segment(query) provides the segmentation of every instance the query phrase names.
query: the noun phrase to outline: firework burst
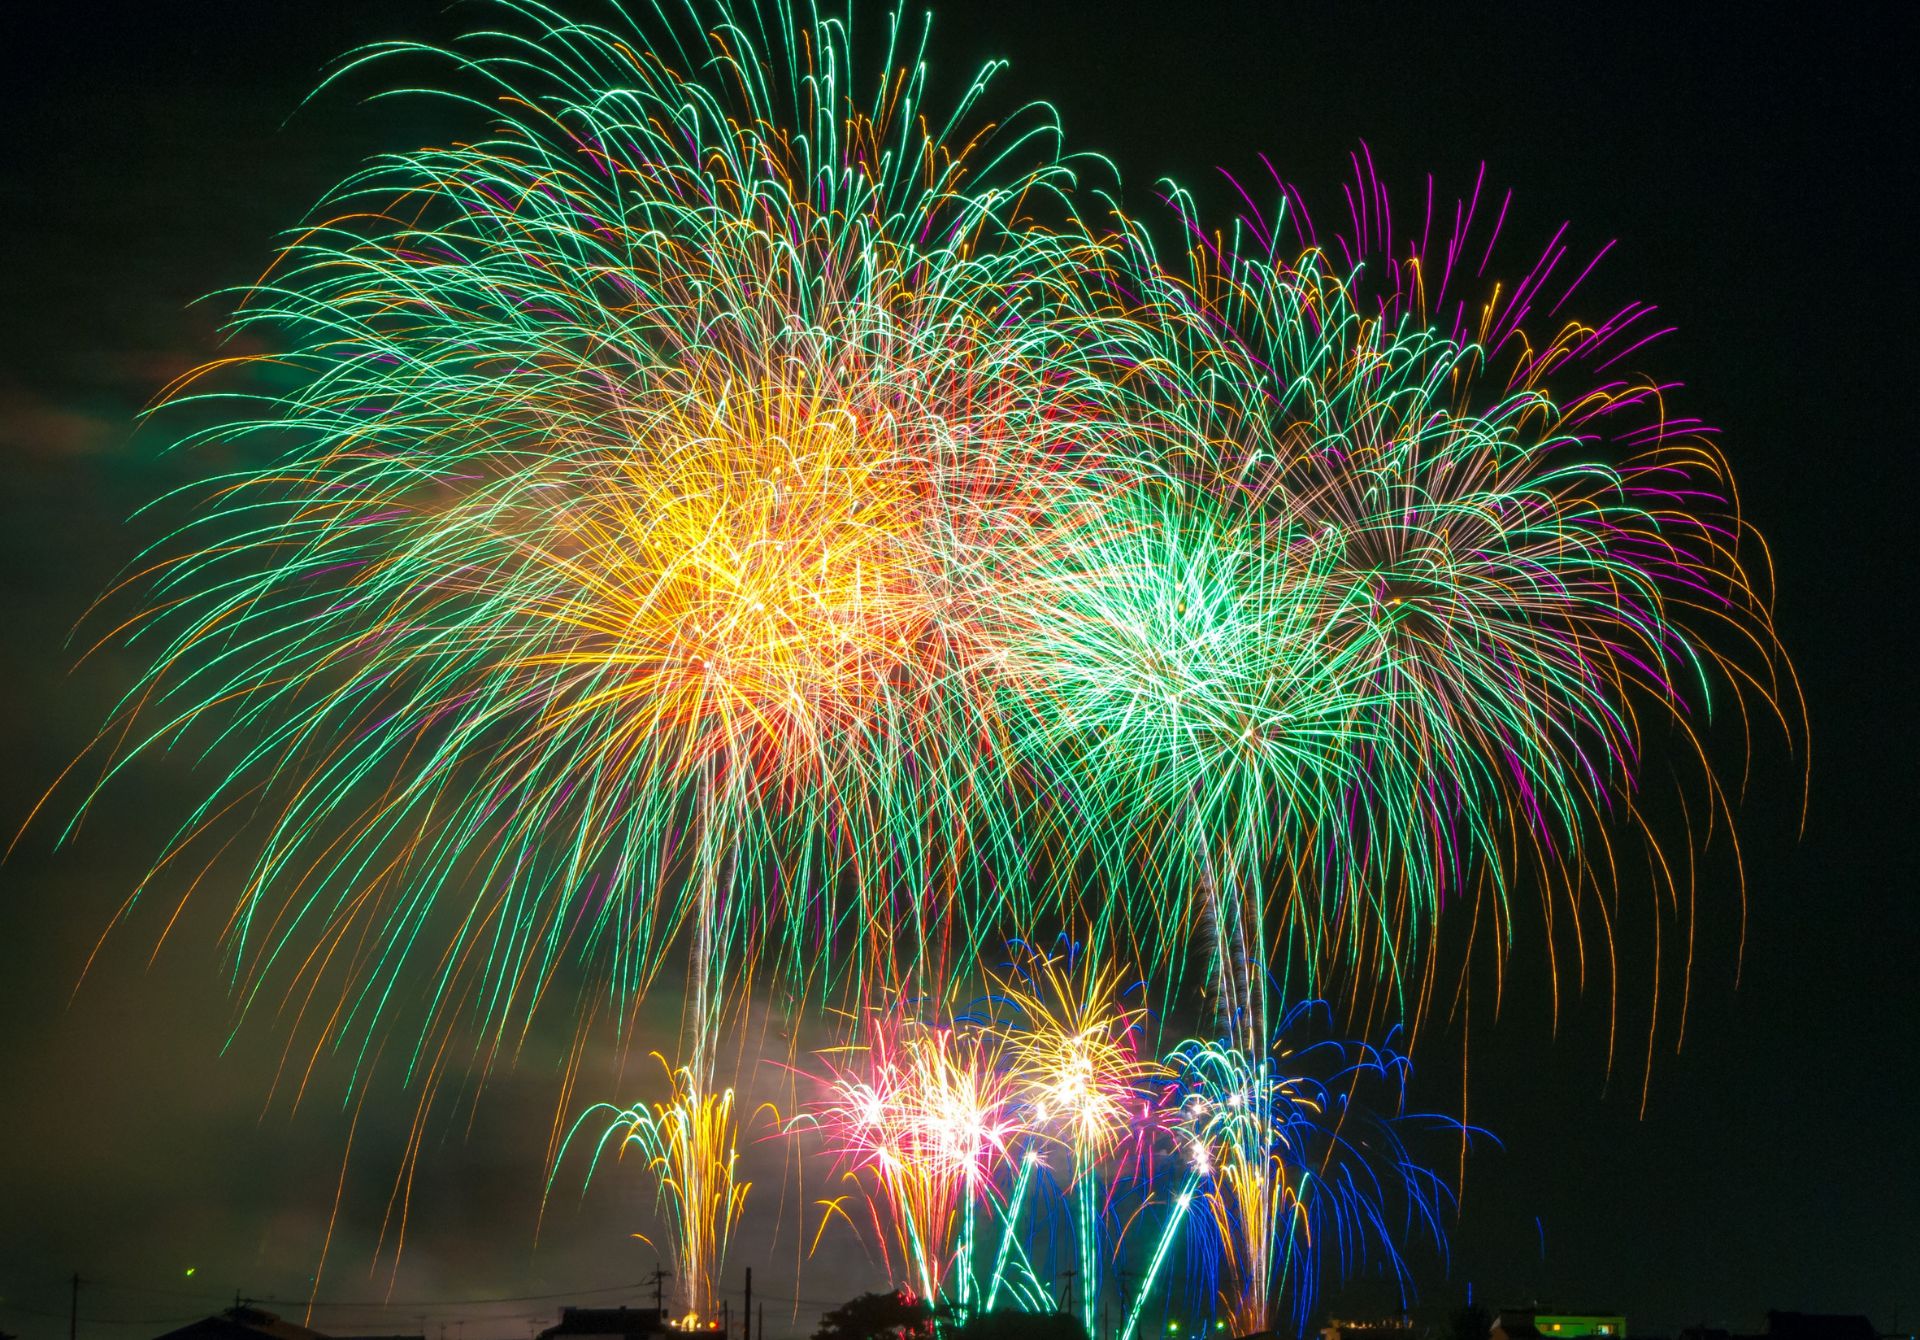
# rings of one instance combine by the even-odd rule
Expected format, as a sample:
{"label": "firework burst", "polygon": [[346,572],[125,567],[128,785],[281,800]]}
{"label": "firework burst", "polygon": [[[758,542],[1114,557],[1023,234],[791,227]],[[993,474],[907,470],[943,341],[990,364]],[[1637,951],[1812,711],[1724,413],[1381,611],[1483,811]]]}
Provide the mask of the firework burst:
{"label": "firework burst", "polygon": [[[908,1271],[919,1296],[932,1301],[948,1294],[963,1307],[973,1293],[975,1227],[979,1201],[992,1195],[995,1171],[1012,1159],[1011,1145],[1017,1133],[1017,1082],[1001,1062],[1004,1038],[998,1029],[968,1024],[928,1026],[906,1018],[879,1016],[866,1020],[867,1040],[829,1054],[828,1096],[810,1108],[806,1123],[827,1132],[828,1148],[846,1179],[860,1186],[870,1226],[891,1274]],[[825,1203],[830,1212],[846,1215],[842,1200]]]}
{"label": "firework burst", "polygon": [[939,115],[928,105],[922,52],[894,14],[884,69],[862,84],[845,24],[799,22],[786,6],[696,9],[653,30],[564,22],[540,5],[503,3],[503,25],[442,51],[395,43],[360,53],[340,72],[421,59],[454,76],[446,95],[494,121],[474,142],[380,158],[345,182],[245,298],[234,328],[268,351],[220,361],[173,389],[174,410],[218,416],[185,442],[234,447],[238,464],[132,585],[152,600],[125,630],[151,666],[99,739],[105,774],[200,731],[221,770],[155,870],[250,850],[230,931],[243,1012],[278,979],[315,1047],[374,1057],[383,1027],[417,1000],[415,1061],[465,1031],[486,1066],[571,964],[605,987],[596,1011],[627,1020],[684,923],[694,922],[695,1069],[709,1086],[723,997],[764,958],[804,985],[820,973],[808,950],[849,919],[929,940],[948,933],[950,892],[977,847],[1013,849],[998,758],[966,702],[969,619],[994,542],[1032,513],[1049,468],[1097,445],[1116,389],[1075,369],[1085,246],[1015,221],[1049,205],[1069,219],[1053,124],[1034,108],[973,133],[986,73]]}
{"label": "firework burst", "polygon": [[562,1156],[582,1130],[602,1121],[582,1187],[590,1185],[610,1144],[621,1159],[630,1151],[644,1159],[656,1193],[656,1207],[667,1222],[675,1279],[682,1298],[683,1324],[689,1328],[715,1316],[728,1245],[745,1206],[751,1183],[736,1179],[739,1127],[733,1090],[704,1091],[692,1071],[672,1068],[655,1053],[672,1086],[667,1101],[619,1109],[604,1103],[584,1112],[562,1146]]}
{"label": "firework burst", "polygon": [[1237,1335],[1274,1330],[1283,1315],[1304,1332],[1324,1287],[1370,1266],[1383,1267],[1405,1298],[1412,1290],[1405,1249],[1416,1236],[1426,1236],[1444,1253],[1444,1220],[1454,1201],[1447,1182],[1412,1156],[1406,1135],[1417,1128],[1462,1129],[1448,1118],[1407,1112],[1405,1090],[1411,1062],[1389,1045],[1376,1047],[1321,1036],[1325,1004],[1307,1001],[1278,1020],[1272,1053],[1253,1055],[1232,1042],[1184,1041],[1168,1055],[1180,1139],[1188,1169],[1180,1206],[1201,1211],[1206,1227],[1204,1258],[1221,1306]]}

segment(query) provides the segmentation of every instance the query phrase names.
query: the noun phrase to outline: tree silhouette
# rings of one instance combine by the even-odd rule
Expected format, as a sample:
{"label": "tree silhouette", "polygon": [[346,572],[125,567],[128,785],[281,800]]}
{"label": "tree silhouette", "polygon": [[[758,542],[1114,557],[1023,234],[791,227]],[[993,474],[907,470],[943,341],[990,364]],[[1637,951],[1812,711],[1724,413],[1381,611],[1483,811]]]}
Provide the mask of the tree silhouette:
{"label": "tree silhouette", "polygon": [[937,1313],[927,1302],[913,1298],[903,1290],[890,1293],[870,1293],[859,1295],[824,1315],[812,1340],[903,1340],[910,1336],[931,1336]]}

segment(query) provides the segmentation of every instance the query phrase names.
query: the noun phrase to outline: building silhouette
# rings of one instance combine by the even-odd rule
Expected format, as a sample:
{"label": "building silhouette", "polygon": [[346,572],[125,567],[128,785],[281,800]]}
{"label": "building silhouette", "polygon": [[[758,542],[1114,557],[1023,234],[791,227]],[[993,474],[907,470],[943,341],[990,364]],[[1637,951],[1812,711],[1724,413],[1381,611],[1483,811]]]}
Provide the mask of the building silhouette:
{"label": "building silhouette", "polygon": [[665,1333],[667,1326],[661,1310],[650,1308],[630,1308],[622,1306],[613,1308],[597,1307],[565,1307],[561,1309],[558,1323],[541,1332],[538,1340],[650,1340]]}

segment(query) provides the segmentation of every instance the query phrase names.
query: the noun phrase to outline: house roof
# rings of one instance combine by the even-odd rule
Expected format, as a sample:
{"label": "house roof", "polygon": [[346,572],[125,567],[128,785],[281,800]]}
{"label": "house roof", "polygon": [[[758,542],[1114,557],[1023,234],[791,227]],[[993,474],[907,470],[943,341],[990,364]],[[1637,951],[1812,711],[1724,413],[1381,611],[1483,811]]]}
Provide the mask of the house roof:
{"label": "house roof", "polygon": [[[251,1305],[241,1305],[199,1320],[163,1335],[157,1340],[336,1340],[324,1333],[287,1321],[276,1314]],[[420,1336],[357,1336],[352,1340],[425,1340]]]}
{"label": "house roof", "polygon": [[237,1306],[188,1324],[163,1336],[159,1340],[328,1340],[320,1332],[286,1321],[274,1313],[251,1306]]}

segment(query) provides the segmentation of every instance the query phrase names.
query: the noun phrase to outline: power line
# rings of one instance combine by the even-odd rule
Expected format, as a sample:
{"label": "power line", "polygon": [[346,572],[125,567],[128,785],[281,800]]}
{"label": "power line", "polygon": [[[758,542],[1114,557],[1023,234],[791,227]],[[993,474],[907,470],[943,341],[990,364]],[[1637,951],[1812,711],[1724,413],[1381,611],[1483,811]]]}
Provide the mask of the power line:
{"label": "power line", "polygon": [[[292,1303],[307,1306],[334,1308],[466,1307],[505,1303],[554,1301],[622,1292],[642,1293],[648,1286],[642,1282],[631,1283],[532,1295],[426,1300],[349,1300],[293,1298],[280,1298],[272,1294],[248,1295],[253,1301]],[[217,1306],[226,1301],[226,1295],[131,1284],[111,1284],[90,1279],[86,1282],[91,1289],[185,1299]],[[34,1315],[65,1315],[64,1311]]]}
{"label": "power line", "polygon": [[[203,1314],[156,1318],[113,1318],[81,1315],[76,1318],[78,1323],[88,1325],[175,1325],[198,1320]],[[10,1303],[0,1303],[0,1311],[45,1318],[67,1318],[71,1315],[69,1309],[41,1309]]]}
{"label": "power line", "polygon": [[[380,1314],[394,1309],[475,1308],[517,1303],[565,1302],[619,1293],[645,1294],[654,1282],[645,1281],[529,1295],[422,1300],[365,1300],[284,1298],[271,1294],[247,1294],[247,1303]],[[227,1295],[149,1285],[106,1282],[87,1279],[89,1290],[186,1300],[207,1306],[207,1312],[159,1317],[78,1316],[76,1321],[92,1326],[148,1326],[181,1325],[230,1307]],[[836,1307],[847,1300],[773,1291],[754,1289],[754,1298],[762,1303],[828,1308]],[[0,1311],[39,1318],[68,1318],[72,1308],[46,1309],[0,1301]],[[500,1322],[538,1319],[544,1312],[524,1312],[491,1318]],[[724,1285],[715,1291],[724,1297],[744,1295],[744,1289]]]}

